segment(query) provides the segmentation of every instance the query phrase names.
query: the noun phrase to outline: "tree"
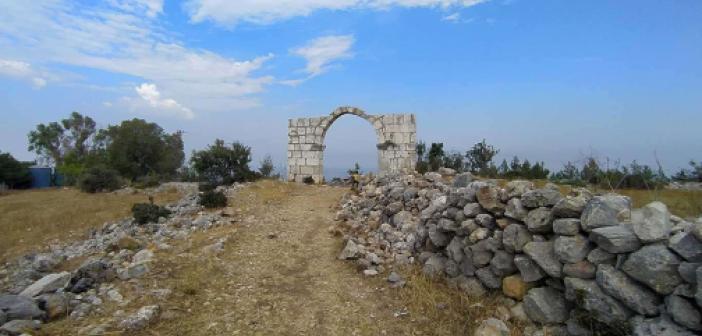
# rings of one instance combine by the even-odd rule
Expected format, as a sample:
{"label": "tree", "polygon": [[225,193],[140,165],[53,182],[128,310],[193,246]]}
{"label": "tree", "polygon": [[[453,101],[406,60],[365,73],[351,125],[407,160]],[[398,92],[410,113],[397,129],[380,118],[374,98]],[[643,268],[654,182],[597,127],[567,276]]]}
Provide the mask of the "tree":
{"label": "tree", "polygon": [[466,157],[468,161],[468,165],[469,169],[475,173],[479,173],[480,174],[489,170],[491,164],[493,159],[499,152],[494,146],[487,144],[485,138],[482,141],[474,145],[471,149],[466,152]]}
{"label": "tree", "polygon": [[182,133],[179,131],[168,135],[159,125],[137,118],[130,120],[124,121],[119,125],[110,126],[106,129],[99,132],[98,139],[100,146],[104,146],[107,160],[110,166],[118,171],[121,175],[134,181],[139,178],[149,175],[156,175],[162,177],[173,176],[182,165],[184,159]]}
{"label": "tree", "polygon": [[206,181],[213,185],[221,185],[250,180],[255,177],[248,165],[251,160],[251,155],[250,148],[238,142],[234,142],[231,146],[226,146],[223,140],[217,138],[214,144],[209,146],[206,150],[194,151],[190,161],[193,167],[197,172],[201,180]]}
{"label": "tree", "polygon": [[594,157],[588,157],[586,162],[581,171],[582,180],[590,184],[597,184],[600,182],[600,178],[602,174],[602,172],[597,161]]}
{"label": "tree", "polygon": [[428,160],[428,166],[430,171],[437,171],[441,166],[444,160],[445,154],[443,148],[443,143],[432,143],[428,153],[427,162]]}
{"label": "tree", "polygon": [[23,163],[18,161],[9,153],[0,153],[0,184],[4,184],[11,189],[18,189],[31,187],[32,179],[29,169],[30,163]]}
{"label": "tree", "polygon": [[449,168],[456,170],[458,172],[462,172],[464,169],[464,157],[460,152],[451,151],[444,156],[443,162],[443,166]]}
{"label": "tree", "polygon": [[28,134],[29,142],[29,150],[36,153],[46,160],[58,166],[62,164],[66,155],[73,155],[74,159],[81,160],[87,153],[89,148],[90,142],[96,134],[96,125],[93,119],[88,116],[84,116],[77,112],[72,112],[69,118],[64,119],[60,122],[52,122],[47,125],[41,124],[37,125],[36,129],[32,131]]}
{"label": "tree", "polygon": [[273,160],[272,159],[270,155],[266,155],[260,163],[260,165],[259,172],[260,172],[262,176],[267,178],[271,176],[274,170]]}
{"label": "tree", "polygon": [[426,161],[426,145],[427,144],[420,140],[416,146],[417,158],[416,170],[421,174],[425,174],[428,170],[428,165]]}
{"label": "tree", "polygon": [[361,174],[361,168],[358,162],[356,162],[353,168],[348,170],[347,172],[349,176],[351,176],[357,174]]}

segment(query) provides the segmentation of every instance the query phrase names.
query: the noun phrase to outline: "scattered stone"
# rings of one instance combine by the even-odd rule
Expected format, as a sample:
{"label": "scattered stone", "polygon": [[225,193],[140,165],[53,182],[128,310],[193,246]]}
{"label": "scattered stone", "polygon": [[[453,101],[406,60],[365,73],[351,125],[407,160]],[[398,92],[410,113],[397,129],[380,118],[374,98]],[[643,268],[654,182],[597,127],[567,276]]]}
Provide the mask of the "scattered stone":
{"label": "scattered stone", "polygon": [[553,221],[553,229],[554,233],[561,235],[570,236],[574,236],[580,232],[580,219],[570,218],[560,218]]}
{"label": "scattered stone", "polygon": [[554,252],[558,258],[563,263],[575,263],[584,260],[592,248],[587,238],[581,235],[575,235],[573,236],[557,236],[553,244]]}
{"label": "scattered stone", "polygon": [[41,319],[45,313],[40,310],[36,303],[30,298],[18,295],[0,294],[0,311],[5,312],[7,320],[28,320]]}
{"label": "scattered stone", "polygon": [[598,246],[600,248],[612,253],[626,253],[634,251],[640,247],[640,243],[637,237],[629,226],[621,225],[616,226],[610,226],[593,229],[590,235],[590,240],[594,241]]}
{"label": "scattered stone", "polygon": [[393,271],[389,275],[387,279],[387,281],[391,284],[390,287],[393,288],[399,288],[403,287],[407,283],[406,282],[401,275]]}
{"label": "scattered stone", "polygon": [[147,249],[143,249],[135,254],[132,259],[135,264],[141,263],[145,263],[153,261],[154,255],[154,254],[151,250]]}
{"label": "scattered stone", "polygon": [[527,217],[529,210],[523,206],[521,200],[518,198],[513,198],[508,201],[506,206],[504,215],[511,218],[522,221]]}
{"label": "scattered stone", "polygon": [[548,207],[552,207],[558,203],[563,197],[558,190],[549,189],[543,188],[545,189],[537,189],[528,191],[522,194],[521,199],[524,206],[528,208]]}
{"label": "scattered stone", "polygon": [[593,197],[588,203],[583,211],[581,218],[581,224],[584,231],[589,232],[597,228],[612,226],[617,226],[621,222],[631,217],[631,200],[629,197],[611,194]]}
{"label": "scattered stone", "polygon": [[136,251],[143,247],[142,243],[133,237],[128,235],[124,235],[126,236],[122,236],[118,241],[117,240],[116,247],[121,250],[124,249],[132,251]]}
{"label": "scattered stone", "polygon": [[435,277],[443,275],[446,265],[447,259],[441,255],[433,254],[425,263],[423,269],[424,274],[430,277]]}
{"label": "scattered stone", "polygon": [[457,188],[462,188],[467,187],[469,183],[473,181],[474,179],[473,175],[469,172],[465,172],[456,175],[453,180],[453,186]]}
{"label": "scattered stone", "polygon": [[504,322],[498,319],[493,318],[489,318],[486,320],[482,321],[480,325],[473,334],[475,336],[510,336],[510,330]]}
{"label": "scattered stone", "polygon": [[359,258],[361,253],[360,254],[360,249],[358,245],[351,240],[349,239],[345,247],[340,254],[338,258],[338,259],[343,260],[355,260]]}
{"label": "scattered stone", "polygon": [[630,309],[635,311],[639,314],[647,316],[654,316],[659,313],[658,306],[661,302],[655,293],[632,280],[621,271],[616,269],[610,265],[603,264],[598,266],[596,277],[597,283],[605,293],[619,300]]}
{"label": "scattered stone", "polygon": [[578,278],[585,279],[591,279],[595,277],[596,269],[595,265],[590,262],[586,260],[584,260],[574,263],[570,263],[564,264],[563,269],[563,273],[565,276]]}
{"label": "scattered stone", "polygon": [[649,243],[666,240],[669,236],[671,232],[672,226],[670,219],[670,214],[665,204],[658,202],[652,202],[640,209],[632,210],[631,215],[632,227],[634,232],[643,243]]}
{"label": "scattered stone", "polygon": [[555,323],[562,323],[566,321],[568,317],[568,313],[566,301],[564,295],[551,287],[541,287],[535,288],[529,290],[523,301],[524,309],[528,317],[533,321],[544,324]]}
{"label": "scattered stone", "polygon": [[512,317],[518,321],[525,322],[529,321],[523,307],[523,303],[519,302],[510,308],[510,313]]}
{"label": "scattered stone", "polygon": [[493,273],[498,276],[501,277],[509,275],[515,273],[517,269],[513,262],[514,255],[509,253],[502,250],[499,250],[495,252],[493,257],[490,262],[490,268]]}
{"label": "scattered stone", "polygon": [[155,305],[141,307],[135,314],[128,317],[120,322],[120,328],[127,330],[134,331],[142,329],[149,325],[154,319],[158,317],[159,311],[160,311],[159,306]]}
{"label": "scattered stone", "polygon": [[560,278],[562,273],[562,266],[554,252],[553,243],[551,240],[546,242],[533,242],[527,243],[524,247],[524,252],[551,277]]}
{"label": "scattered stone", "polygon": [[514,223],[507,226],[504,230],[502,238],[503,245],[506,251],[512,253],[522,253],[524,245],[532,241],[532,235],[527,228],[523,225]]}
{"label": "scattered stone", "polygon": [[499,289],[502,283],[501,278],[496,275],[489,268],[481,268],[475,271],[476,276],[484,286],[493,289]]}
{"label": "scattered stone", "polygon": [[477,298],[482,297],[486,295],[487,291],[480,281],[474,277],[469,278],[464,276],[458,276],[455,281],[457,287],[464,292],[469,296]]}
{"label": "scattered stone", "polygon": [[580,218],[581,215],[588,201],[589,200],[584,197],[567,196],[556,203],[553,208],[553,216],[556,218]]}
{"label": "scattered stone", "polygon": [[71,309],[70,301],[72,300],[72,296],[68,293],[57,293],[53,294],[42,295],[38,299],[39,307],[46,312],[46,318],[49,320],[54,320],[65,316],[69,314]]}
{"label": "scattered stone", "polygon": [[565,278],[564,282],[566,290],[566,298],[570,301],[575,302],[577,306],[593,314],[594,319],[607,323],[625,322],[631,316],[631,312],[623,305],[613,298],[604,293],[600,288],[595,281],[575,278]]}
{"label": "scattered stone", "polygon": [[680,326],[672,321],[670,319],[667,315],[662,315],[658,317],[647,319],[642,316],[636,316],[631,320],[632,330],[632,336],[638,336],[695,336],[695,333],[685,329],[684,327]]}
{"label": "scattered stone", "polygon": [[468,218],[474,218],[483,211],[479,203],[468,203],[464,206],[463,211],[464,215]]}
{"label": "scattered stone", "polygon": [[702,267],[702,263],[696,263],[682,262],[678,268],[678,271],[682,279],[686,282],[692,284],[697,284],[696,274],[696,270],[701,267]]}
{"label": "scattered stone", "polygon": [[494,214],[503,214],[506,205],[500,202],[499,193],[497,187],[488,185],[481,187],[477,190],[476,196],[479,203],[483,208],[490,212]]}
{"label": "scattered stone", "polygon": [[378,275],[380,273],[375,269],[367,269],[363,271],[363,273],[364,275],[370,277]]}
{"label": "scattered stone", "polygon": [[605,263],[606,264],[613,264],[616,262],[617,256],[604,250],[600,248],[595,248],[588,254],[587,259],[590,262],[597,265]]}
{"label": "scattered stone", "polygon": [[635,252],[630,254],[622,266],[622,270],[628,275],[634,279],[646,285],[658,293],[666,295],[671,293],[682,281],[677,270],[680,263],[679,258],[664,246],[660,245],[647,245]]}
{"label": "scattered stone", "polygon": [[47,275],[38,280],[28,287],[21,292],[20,295],[28,297],[34,297],[41,294],[54,292],[58,290],[66,287],[71,278],[71,274],[67,272],[61,272]]}
{"label": "scattered stone", "polygon": [[41,325],[38,321],[30,320],[13,320],[4,324],[0,327],[0,331],[4,332],[10,335],[28,335],[24,332],[30,331],[39,330]]}
{"label": "scattered stone", "polygon": [[681,232],[676,234],[669,239],[668,246],[679,255],[689,262],[702,262],[702,244],[694,235],[690,233]]}
{"label": "scattered stone", "polygon": [[434,245],[438,247],[442,247],[447,246],[450,240],[450,236],[445,233],[437,228],[436,226],[432,226],[429,230],[429,237],[431,241]]}
{"label": "scattered stone", "polygon": [[512,198],[521,197],[525,193],[535,188],[533,182],[524,180],[514,180],[506,183],[506,190],[508,194],[508,197]]}
{"label": "scattered stone", "polygon": [[699,311],[686,299],[675,295],[670,295],[665,298],[666,311],[670,314],[674,321],[683,326],[692,330],[698,331],[702,331],[702,318]]}

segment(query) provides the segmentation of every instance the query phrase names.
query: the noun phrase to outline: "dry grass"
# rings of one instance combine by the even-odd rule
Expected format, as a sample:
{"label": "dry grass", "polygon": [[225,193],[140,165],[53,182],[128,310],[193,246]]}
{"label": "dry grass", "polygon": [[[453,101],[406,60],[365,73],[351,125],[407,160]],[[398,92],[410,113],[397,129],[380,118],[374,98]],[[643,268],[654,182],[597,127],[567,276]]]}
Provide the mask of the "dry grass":
{"label": "dry grass", "polygon": [[[132,194],[128,195],[108,193],[102,194],[91,194],[83,193],[75,189],[46,189],[15,192],[0,197],[0,232],[0,263],[5,262],[28,252],[39,250],[54,242],[66,243],[83,237],[91,229],[99,227],[105,222],[129,216],[131,207],[135,203],[148,201],[146,194]],[[156,202],[161,204],[175,201],[181,197],[175,189],[167,192],[154,195]]]}

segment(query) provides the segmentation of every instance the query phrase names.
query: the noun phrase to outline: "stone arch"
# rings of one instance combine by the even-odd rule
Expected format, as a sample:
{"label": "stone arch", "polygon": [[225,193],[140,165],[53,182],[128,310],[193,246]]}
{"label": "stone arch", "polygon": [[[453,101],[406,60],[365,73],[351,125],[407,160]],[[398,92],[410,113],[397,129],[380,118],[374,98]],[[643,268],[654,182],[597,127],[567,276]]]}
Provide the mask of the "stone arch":
{"label": "stone arch", "polygon": [[288,180],[301,182],[307,177],[312,177],[317,184],[323,182],[323,153],[325,148],[324,141],[327,132],[339,117],[349,114],[357,116],[369,122],[376,132],[380,175],[413,172],[416,164],[416,124],[414,114],[369,115],[361,109],[354,107],[346,106],[335,109],[330,115],[321,117],[290,119],[288,127],[289,131],[288,156]]}

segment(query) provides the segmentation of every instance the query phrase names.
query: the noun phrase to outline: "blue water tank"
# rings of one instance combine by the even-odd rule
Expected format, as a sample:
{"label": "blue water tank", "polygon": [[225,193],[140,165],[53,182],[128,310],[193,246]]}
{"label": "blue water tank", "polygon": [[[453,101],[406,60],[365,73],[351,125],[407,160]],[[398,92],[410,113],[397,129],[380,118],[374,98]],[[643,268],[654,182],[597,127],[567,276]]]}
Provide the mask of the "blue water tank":
{"label": "blue water tank", "polygon": [[46,167],[31,167],[29,168],[32,178],[32,183],[31,188],[48,188],[52,186],[52,168]]}

